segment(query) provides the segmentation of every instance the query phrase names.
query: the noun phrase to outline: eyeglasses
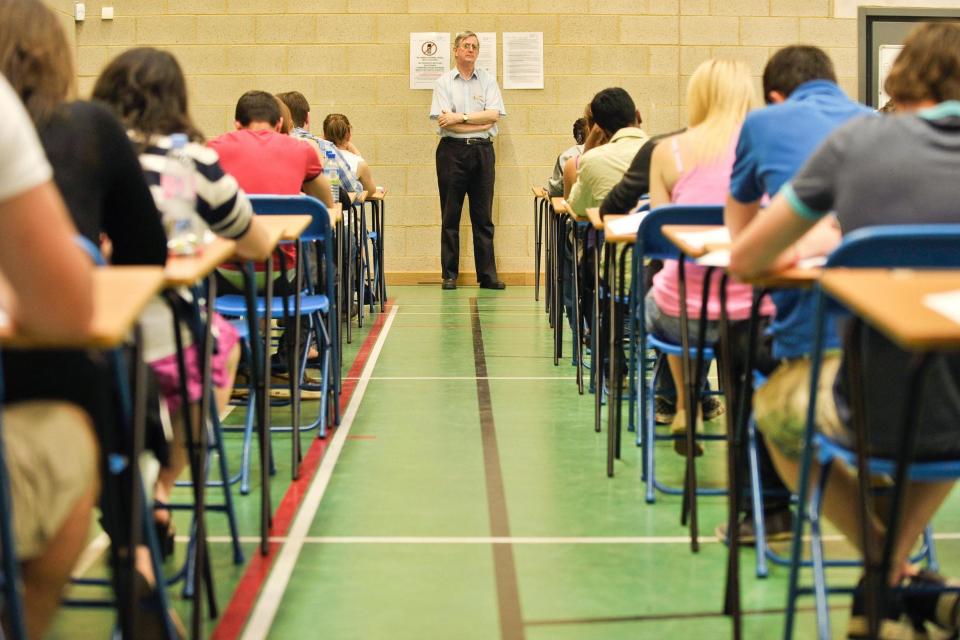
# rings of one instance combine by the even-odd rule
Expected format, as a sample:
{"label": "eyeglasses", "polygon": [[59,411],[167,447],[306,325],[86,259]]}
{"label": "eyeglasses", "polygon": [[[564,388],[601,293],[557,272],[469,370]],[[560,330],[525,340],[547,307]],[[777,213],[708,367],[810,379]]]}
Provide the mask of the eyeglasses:
{"label": "eyeglasses", "polygon": [[467,50],[479,50],[479,44],[465,43],[461,43],[460,47]]}

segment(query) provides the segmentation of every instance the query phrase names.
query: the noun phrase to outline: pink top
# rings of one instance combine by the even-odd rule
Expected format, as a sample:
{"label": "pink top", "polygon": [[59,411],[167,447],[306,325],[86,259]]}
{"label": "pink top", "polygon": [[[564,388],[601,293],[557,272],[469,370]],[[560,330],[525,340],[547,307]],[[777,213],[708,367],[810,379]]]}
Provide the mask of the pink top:
{"label": "pink top", "polygon": [[[671,202],[675,204],[702,205],[721,205],[726,201],[739,131],[734,134],[726,151],[714,162],[698,165],[684,172],[677,135],[670,140],[679,176],[672,189]],[[679,294],[679,269],[677,260],[666,260],[662,270],[653,277],[653,298],[665,314],[676,317],[680,317]],[[752,299],[752,286],[730,280],[727,291],[727,312],[730,320],[741,320],[749,318]],[[685,267],[686,280],[687,312],[689,318],[699,318],[705,268],[687,261]],[[707,309],[709,320],[716,320],[720,318],[719,274],[715,273],[712,279]],[[768,315],[773,313],[774,307],[768,298],[761,304],[761,314]]]}

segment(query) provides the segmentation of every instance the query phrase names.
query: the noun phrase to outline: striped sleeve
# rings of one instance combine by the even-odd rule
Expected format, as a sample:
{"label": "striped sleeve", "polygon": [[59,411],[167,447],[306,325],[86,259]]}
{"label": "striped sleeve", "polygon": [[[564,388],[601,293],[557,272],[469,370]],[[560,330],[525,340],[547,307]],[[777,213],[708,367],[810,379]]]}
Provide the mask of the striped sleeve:
{"label": "striped sleeve", "polygon": [[[196,180],[195,184],[197,200],[196,208],[197,212],[217,235],[231,239],[240,238],[246,233],[251,223],[253,213],[251,204],[233,176],[224,172],[219,163],[219,157],[213,149],[192,143],[186,146],[196,168]],[[160,190],[160,178],[166,159],[167,144],[149,147],[140,157],[141,164],[153,193],[159,203],[162,196]]]}

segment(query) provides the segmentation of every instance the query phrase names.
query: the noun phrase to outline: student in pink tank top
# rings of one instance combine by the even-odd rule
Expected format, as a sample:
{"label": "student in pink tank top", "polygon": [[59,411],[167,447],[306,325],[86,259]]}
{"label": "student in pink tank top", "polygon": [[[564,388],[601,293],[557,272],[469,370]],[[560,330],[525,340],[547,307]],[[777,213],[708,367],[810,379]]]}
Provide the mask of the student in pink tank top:
{"label": "student in pink tank top", "polygon": [[[722,205],[726,200],[739,130],[748,111],[758,103],[748,68],[743,62],[712,59],[701,64],[691,78],[688,87],[689,128],[684,132],[665,140],[656,147],[651,160],[650,179],[651,204],[653,208],[669,204]],[[647,330],[667,341],[680,343],[680,306],[678,262],[667,259],[662,270],[654,276],[652,289],[648,293],[645,305]],[[705,268],[687,262],[686,267],[686,305],[691,335],[697,335]],[[753,289],[748,285],[730,282],[727,292],[727,310],[731,321],[746,321],[749,317]],[[714,343],[718,339],[720,310],[718,279],[715,275],[707,307],[707,340]],[[676,413],[670,430],[677,434],[683,433],[686,423],[684,385],[676,384]],[[674,381],[681,381],[681,359],[669,355],[668,364]],[[722,412],[722,407],[708,407],[704,402],[704,413],[715,416]],[[678,453],[685,453],[685,439],[674,440]],[[768,315],[773,309],[768,301],[761,312]]]}

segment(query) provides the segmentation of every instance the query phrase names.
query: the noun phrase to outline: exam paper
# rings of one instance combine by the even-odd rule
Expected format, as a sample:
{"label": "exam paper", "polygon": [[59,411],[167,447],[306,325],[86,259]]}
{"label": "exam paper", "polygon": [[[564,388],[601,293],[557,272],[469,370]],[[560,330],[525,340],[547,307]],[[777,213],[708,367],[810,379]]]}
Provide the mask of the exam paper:
{"label": "exam paper", "polygon": [[930,294],[924,297],[923,302],[927,307],[937,312],[960,325],[960,290],[954,291]]}
{"label": "exam paper", "polygon": [[731,252],[726,249],[708,252],[696,260],[696,264],[703,266],[725,268],[729,266]]}
{"label": "exam paper", "polygon": [[708,246],[727,245],[731,244],[731,238],[728,229],[724,227],[705,231],[685,231],[676,235],[685,243],[693,248],[702,249]]}
{"label": "exam paper", "polygon": [[629,235],[636,234],[642,221],[646,213],[637,213],[628,215],[609,222],[607,226],[610,232],[615,235]]}

